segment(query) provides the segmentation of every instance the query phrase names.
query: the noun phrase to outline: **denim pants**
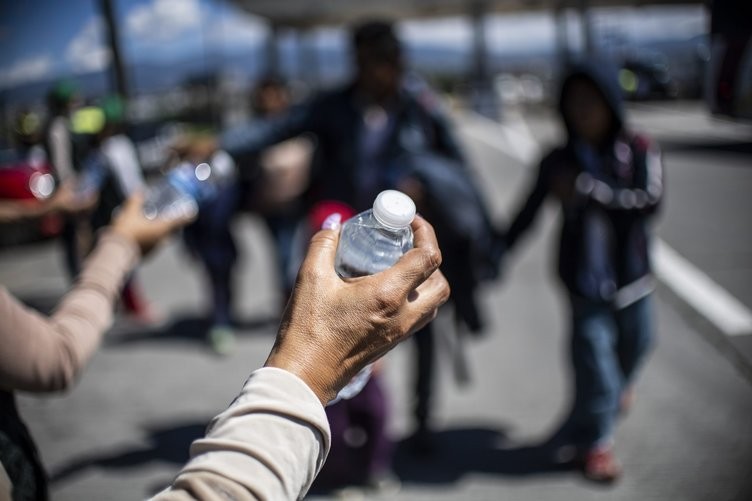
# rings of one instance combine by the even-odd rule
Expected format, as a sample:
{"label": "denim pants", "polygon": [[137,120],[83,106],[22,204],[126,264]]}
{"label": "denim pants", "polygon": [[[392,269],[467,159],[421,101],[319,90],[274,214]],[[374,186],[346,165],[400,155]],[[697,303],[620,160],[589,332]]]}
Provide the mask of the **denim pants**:
{"label": "denim pants", "polygon": [[240,195],[239,187],[235,185],[228,185],[220,188],[217,197],[201,206],[197,219],[183,230],[184,240],[193,253],[201,259],[205,268],[212,300],[212,308],[211,321],[214,326],[232,326],[233,280],[238,251],[230,226]]}
{"label": "denim pants", "polygon": [[599,303],[571,296],[572,319],[571,356],[574,373],[574,401],[571,413],[564,426],[571,443],[588,448],[608,443],[611,439],[619,412],[621,392],[631,384],[652,343],[652,299],[649,295],[622,309],[616,310],[609,304]]}

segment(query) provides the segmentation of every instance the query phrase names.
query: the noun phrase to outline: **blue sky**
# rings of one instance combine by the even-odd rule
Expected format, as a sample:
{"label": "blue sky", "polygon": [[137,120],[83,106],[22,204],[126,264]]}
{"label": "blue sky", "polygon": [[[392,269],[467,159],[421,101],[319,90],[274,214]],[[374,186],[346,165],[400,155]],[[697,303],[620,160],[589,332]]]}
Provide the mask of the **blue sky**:
{"label": "blue sky", "polygon": [[[98,2],[91,0],[29,0],[25,1],[3,1],[0,13],[0,88],[57,76],[100,70],[106,67],[110,60],[110,53],[105,42],[102,18],[98,10]],[[227,45],[230,50],[242,50],[257,45],[267,33],[264,23],[244,13],[231,10],[227,3],[214,0],[113,0],[119,24],[124,55],[127,62],[164,61],[203,53],[204,45],[214,48]]]}
{"label": "blue sky", "polygon": [[[29,82],[104,69],[111,59],[103,36],[104,28],[96,0],[3,0],[0,8],[0,89]],[[262,42],[268,33],[266,25],[259,19],[233,8],[228,0],[114,0],[126,63],[143,62],[159,62],[203,56],[206,47],[230,52],[248,51]],[[688,37],[704,32],[707,16],[700,6],[676,10],[664,8],[614,9],[594,14],[596,27],[602,31],[617,32],[626,39]],[[488,25],[488,46],[497,51],[534,50],[550,50],[555,42],[554,22],[549,13],[523,13],[510,16],[489,18]],[[470,46],[473,31],[467,19],[450,18],[430,21],[401,23],[400,32],[408,44],[429,44],[448,47]],[[339,30],[327,29],[317,32],[317,46],[342,44],[344,38]],[[575,23],[570,31],[576,45],[579,33]]]}

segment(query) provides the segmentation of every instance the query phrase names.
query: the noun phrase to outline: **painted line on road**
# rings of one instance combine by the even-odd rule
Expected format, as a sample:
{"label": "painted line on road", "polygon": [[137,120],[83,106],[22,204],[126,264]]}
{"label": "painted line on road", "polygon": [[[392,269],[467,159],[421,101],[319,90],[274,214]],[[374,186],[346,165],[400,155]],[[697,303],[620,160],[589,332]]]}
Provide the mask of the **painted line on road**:
{"label": "painted line on road", "polygon": [[657,239],[653,245],[652,254],[656,274],[660,280],[670,286],[675,293],[727,335],[734,336],[752,334],[752,312],[728,292],[715,282],[706,274],[693,265],[662,240]]}
{"label": "painted line on road", "polygon": [[[656,276],[678,296],[725,334],[730,336],[752,335],[752,311],[698,268],[683,257],[663,240],[656,238],[651,252]],[[516,128],[501,124],[473,112],[466,112],[462,115],[473,124],[466,132],[475,139],[492,148],[515,159],[524,167],[531,167],[539,154],[539,146],[527,126]],[[523,117],[519,116],[514,118],[524,122]]]}

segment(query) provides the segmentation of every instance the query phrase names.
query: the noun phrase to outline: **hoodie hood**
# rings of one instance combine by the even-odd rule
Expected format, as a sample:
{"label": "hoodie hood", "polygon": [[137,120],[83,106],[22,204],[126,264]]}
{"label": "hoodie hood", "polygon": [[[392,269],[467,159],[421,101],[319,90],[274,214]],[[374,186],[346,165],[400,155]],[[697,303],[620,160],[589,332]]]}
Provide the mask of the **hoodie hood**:
{"label": "hoodie hood", "polygon": [[564,112],[564,97],[568,86],[574,79],[581,78],[591,81],[599,91],[612,112],[615,119],[614,130],[610,132],[615,135],[622,129],[624,122],[624,109],[621,89],[618,82],[616,69],[611,63],[597,60],[590,62],[582,61],[570,64],[565,70],[560,89],[558,105],[558,109],[566,127],[570,142],[575,137],[571,126]]}

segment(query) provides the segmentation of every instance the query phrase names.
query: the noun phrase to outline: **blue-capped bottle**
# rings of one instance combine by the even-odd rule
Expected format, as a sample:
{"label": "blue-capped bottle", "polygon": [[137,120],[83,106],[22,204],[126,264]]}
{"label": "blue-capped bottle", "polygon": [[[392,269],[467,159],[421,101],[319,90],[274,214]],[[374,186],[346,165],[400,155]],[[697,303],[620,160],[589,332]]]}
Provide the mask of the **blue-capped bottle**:
{"label": "blue-capped bottle", "polygon": [[[342,226],[335,261],[335,268],[338,275],[344,279],[376,274],[393,266],[413,245],[413,234],[410,226],[415,216],[416,210],[414,202],[407,195],[395,190],[387,190],[380,193],[374,201],[373,208],[363,212],[346,221]],[[370,364],[354,377],[339,393],[333,402],[343,399],[350,399],[359,393],[368,381],[372,368]]]}

